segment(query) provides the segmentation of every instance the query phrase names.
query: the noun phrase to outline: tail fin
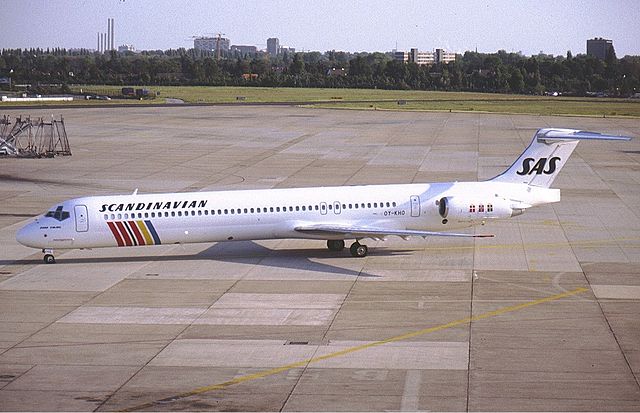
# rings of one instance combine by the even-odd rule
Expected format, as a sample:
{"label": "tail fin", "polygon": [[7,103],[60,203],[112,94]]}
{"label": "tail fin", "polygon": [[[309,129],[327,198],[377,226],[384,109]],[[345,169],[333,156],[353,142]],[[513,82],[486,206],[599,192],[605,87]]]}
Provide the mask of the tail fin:
{"label": "tail fin", "polygon": [[630,140],[630,137],[610,135],[571,129],[560,129],[546,128],[537,130],[531,143],[509,169],[490,180],[495,182],[522,183],[534,186],[549,188],[575,148],[580,140]]}

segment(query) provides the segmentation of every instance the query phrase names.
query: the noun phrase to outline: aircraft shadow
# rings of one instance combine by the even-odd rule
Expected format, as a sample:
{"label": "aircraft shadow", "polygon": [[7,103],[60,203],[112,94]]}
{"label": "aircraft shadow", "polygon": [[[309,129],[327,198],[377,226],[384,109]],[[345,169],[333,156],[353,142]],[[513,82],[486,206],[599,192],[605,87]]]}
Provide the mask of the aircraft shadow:
{"label": "aircraft shadow", "polygon": [[[298,270],[350,276],[371,277],[380,277],[380,276],[311,260],[315,258],[342,258],[350,260],[360,260],[357,258],[351,257],[347,248],[341,252],[334,252],[324,248],[270,249],[251,241],[232,242],[218,243],[196,254],[145,255],[141,256],[97,257],[57,258],[55,265],[103,263],[116,263],[187,261],[203,260],[242,264],[251,264],[256,266]],[[383,248],[370,249],[371,255],[380,256],[400,256],[408,255],[412,250],[399,250]],[[40,259],[22,259],[20,260],[0,260],[0,265],[44,265]]]}

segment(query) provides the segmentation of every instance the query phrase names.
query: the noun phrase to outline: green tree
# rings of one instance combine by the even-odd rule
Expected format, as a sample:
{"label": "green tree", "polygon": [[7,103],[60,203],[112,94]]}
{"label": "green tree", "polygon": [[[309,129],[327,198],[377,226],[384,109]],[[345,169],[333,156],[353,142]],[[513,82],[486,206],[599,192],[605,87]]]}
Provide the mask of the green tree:
{"label": "green tree", "polygon": [[524,80],[522,73],[519,69],[516,68],[512,70],[511,76],[509,81],[509,85],[512,92],[517,93],[522,93],[525,87]]}

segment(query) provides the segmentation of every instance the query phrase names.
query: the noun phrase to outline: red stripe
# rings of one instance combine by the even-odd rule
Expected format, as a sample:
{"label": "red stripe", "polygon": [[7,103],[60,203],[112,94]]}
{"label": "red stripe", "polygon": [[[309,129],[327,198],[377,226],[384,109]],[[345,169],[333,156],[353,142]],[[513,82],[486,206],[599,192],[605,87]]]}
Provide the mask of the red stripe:
{"label": "red stripe", "polygon": [[108,225],[116,240],[119,247],[120,247],[124,246],[124,242],[117,229],[113,222],[107,222]]}
{"label": "red stripe", "polygon": [[128,232],[125,228],[123,223],[119,221],[116,224],[127,246],[132,246],[133,244],[128,234]]}
{"label": "red stripe", "polygon": [[138,241],[138,245],[144,246],[145,242],[144,238],[140,232],[138,227],[136,223],[132,221],[127,222],[132,229],[134,233],[134,234]]}

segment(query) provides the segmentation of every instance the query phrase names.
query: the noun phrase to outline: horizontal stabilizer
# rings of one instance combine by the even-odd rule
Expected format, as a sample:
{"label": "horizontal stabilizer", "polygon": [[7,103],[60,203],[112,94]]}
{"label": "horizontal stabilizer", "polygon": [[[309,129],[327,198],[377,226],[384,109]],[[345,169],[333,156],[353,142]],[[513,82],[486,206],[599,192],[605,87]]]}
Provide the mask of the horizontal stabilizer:
{"label": "horizontal stabilizer", "polygon": [[537,132],[536,137],[539,142],[545,142],[555,140],[610,140],[627,141],[631,140],[631,137],[626,136],[602,134],[602,133],[579,130],[571,129],[565,129],[547,128],[545,129],[541,129]]}
{"label": "horizontal stabilizer", "polygon": [[495,235],[487,234],[470,234],[412,230],[398,230],[381,228],[363,227],[336,225],[312,225],[310,226],[300,226],[295,228],[295,231],[312,235],[352,238],[363,238],[384,239],[384,237],[392,235],[398,236],[403,238],[415,236],[425,238],[431,236],[466,237],[471,238],[479,238],[492,237]]}

